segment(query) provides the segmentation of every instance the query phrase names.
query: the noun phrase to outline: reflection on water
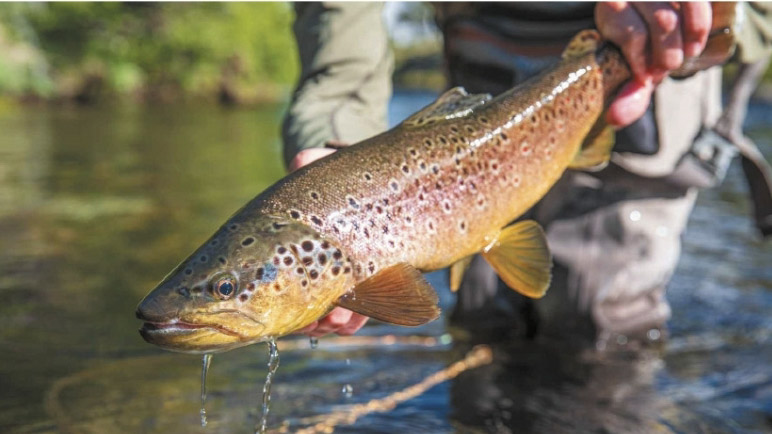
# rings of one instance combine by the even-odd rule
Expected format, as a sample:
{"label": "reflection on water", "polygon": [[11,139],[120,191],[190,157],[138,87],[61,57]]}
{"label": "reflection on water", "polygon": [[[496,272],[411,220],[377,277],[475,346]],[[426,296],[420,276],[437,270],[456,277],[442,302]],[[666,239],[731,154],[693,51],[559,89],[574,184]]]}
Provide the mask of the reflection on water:
{"label": "reflection on water", "polygon": [[[265,346],[251,346],[219,356],[208,374],[207,428],[199,427],[201,358],[164,352],[141,341],[133,314],[137,300],[242,204],[283,175],[277,136],[281,107],[244,110],[164,106],[155,108],[51,109],[36,107],[0,113],[0,232],[0,353],[0,432],[249,432],[258,423],[266,361]],[[772,246],[760,243],[751,226],[740,164],[734,165],[723,188],[701,194],[685,237],[683,257],[668,294],[673,308],[670,339],[660,352],[596,354],[554,342],[516,342],[494,348],[494,362],[439,385],[385,413],[372,413],[336,430],[344,432],[558,432],[581,431],[632,432],[762,432],[772,429],[772,293]],[[282,365],[275,376],[268,427],[301,427],[303,419],[383,397],[418,382],[456,360],[468,350],[463,344],[342,346],[322,338],[314,351],[306,341],[282,353]],[[770,106],[754,106],[750,114],[750,134],[772,157],[772,129],[765,124],[772,114]],[[378,324],[363,329],[363,335],[446,335],[442,320],[414,330]],[[394,117],[403,117],[431,96],[402,93],[392,106]],[[447,288],[444,274],[432,274],[429,279],[438,287]],[[440,299],[446,311],[452,306],[452,296],[444,289]]]}

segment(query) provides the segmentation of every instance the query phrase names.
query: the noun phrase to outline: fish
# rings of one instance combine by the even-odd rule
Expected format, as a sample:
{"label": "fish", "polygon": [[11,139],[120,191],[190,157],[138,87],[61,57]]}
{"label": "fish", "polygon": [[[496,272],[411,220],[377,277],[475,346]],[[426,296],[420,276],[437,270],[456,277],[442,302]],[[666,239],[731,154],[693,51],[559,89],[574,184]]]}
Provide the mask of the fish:
{"label": "fish", "polygon": [[[139,331],[146,341],[168,350],[191,353],[214,353],[278,338],[305,327],[339,306],[388,323],[414,327],[436,319],[440,313],[437,294],[421,273],[450,266],[451,288],[456,289],[473,255],[480,253],[509,287],[531,298],[542,297],[550,286],[552,261],[543,229],[531,219],[513,223],[545,195],[567,169],[594,170],[608,163],[615,131],[604,123],[604,112],[616,92],[632,75],[619,49],[603,41],[594,29],[577,33],[555,66],[495,98],[454,88],[391,130],[340,150],[286,176],[247,203],[141,301],[136,316],[145,323]],[[713,32],[723,38],[724,28]]]}

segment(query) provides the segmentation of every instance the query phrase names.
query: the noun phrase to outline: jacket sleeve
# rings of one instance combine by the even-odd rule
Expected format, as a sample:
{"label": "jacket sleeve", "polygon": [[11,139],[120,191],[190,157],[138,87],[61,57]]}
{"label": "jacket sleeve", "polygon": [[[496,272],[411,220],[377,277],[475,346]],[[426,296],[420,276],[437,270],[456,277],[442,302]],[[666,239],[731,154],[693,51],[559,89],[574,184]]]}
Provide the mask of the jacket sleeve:
{"label": "jacket sleeve", "polygon": [[283,123],[282,131],[285,165],[301,150],[314,147],[322,147],[330,140],[350,144],[363,140],[386,129],[387,104],[391,94],[391,76],[393,60],[382,15],[383,3],[317,3],[296,3],[296,18],[293,28],[300,58],[301,74]]}

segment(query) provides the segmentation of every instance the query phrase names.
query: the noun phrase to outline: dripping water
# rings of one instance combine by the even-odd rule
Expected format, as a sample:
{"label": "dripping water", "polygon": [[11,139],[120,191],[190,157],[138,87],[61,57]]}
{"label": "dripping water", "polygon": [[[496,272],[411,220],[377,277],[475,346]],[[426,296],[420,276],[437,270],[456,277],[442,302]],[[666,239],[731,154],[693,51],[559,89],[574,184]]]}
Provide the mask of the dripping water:
{"label": "dripping water", "polygon": [[201,384],[201,399],[200,416],[201,426],[204,427],[207,425],[207,422],[205,406],[206,397],[207,393],[206,388],[206,380],[208,371],[211,363],[212,355],[209,353],[203,355],[202,365]]}
{"label": "dripping water", "polygon": [[349,384],[345,384],[342,388],[342,394],[343,394],[345,398],[350,399],[353,395],[353,387]]}
{"label": "dripping water", "polygon": [[310,349],[316,349],[318,346],[318,342],[319,344],[318,338],[313,336],[309,338]]}
{"label": "dripping water", "polygon": [[269,412],[271,388],[273,377],[277,370],[280,362],[278,349],[274,338],[268,340],[269,350],[268,370],[263,389],[262,414],[260,421],[256,429],[256,433],[262,434],[265,433],[267,424],[267,417]]}

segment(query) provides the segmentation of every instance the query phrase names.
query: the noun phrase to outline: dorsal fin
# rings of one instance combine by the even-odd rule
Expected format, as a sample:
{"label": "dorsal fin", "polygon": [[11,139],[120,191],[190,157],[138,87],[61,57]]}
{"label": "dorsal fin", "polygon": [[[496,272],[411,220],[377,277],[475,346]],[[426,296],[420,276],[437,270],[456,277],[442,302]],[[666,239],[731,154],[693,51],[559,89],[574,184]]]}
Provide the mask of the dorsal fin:
{"label": "dorsal fin", "polygon": [[336,301],[337,305],[353,311],[382,321],[400,325],[411,326],[421,325],[437,318],[440,313],[437,294],[417,269],[406,263],[399,263],[383,269],[356,285],[351,292],[342,296]]}
{"label": "dorsal fin", "polygon": [[595,30],[583,30],[574,36],[564,50],[562,54],[562,59],[568,59],[580,57],[597,50],[602,40],[600,34]]}
{"label": "dorsal fin", "polygon": [[488,94],[469,94],[461,87],[456,87],[447,91],[443,94],[434,102],[422,109],[405,120],[402,124],[409,127],[418,127],[435,123],[440,122],[444,120],[457,118],[465,116],[472,112],[473,109],[486,103],[492,97]]}

